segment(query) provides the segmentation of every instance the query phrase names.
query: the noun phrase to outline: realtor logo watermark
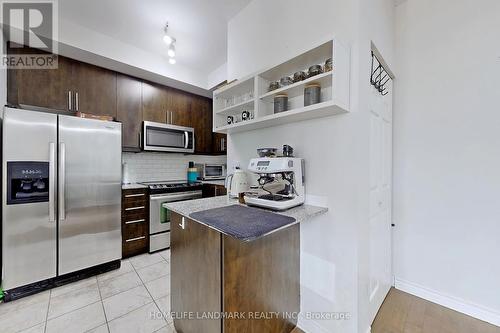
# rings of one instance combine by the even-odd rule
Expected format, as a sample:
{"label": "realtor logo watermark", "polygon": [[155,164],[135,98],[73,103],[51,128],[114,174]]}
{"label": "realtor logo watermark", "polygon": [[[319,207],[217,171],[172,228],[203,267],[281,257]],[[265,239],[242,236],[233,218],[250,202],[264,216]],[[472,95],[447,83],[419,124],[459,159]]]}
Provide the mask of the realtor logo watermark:
{"label": "realtor logo watermark", "polygon": [[57,11],[57,0],[34,0],[30,1],[14,0],[1,0],[1,12],[0,17],[2,20],[2,38],[3,52],[1,65],[4,67],[18,69],[53,69],[57,68],[57,42],[58,38]]}

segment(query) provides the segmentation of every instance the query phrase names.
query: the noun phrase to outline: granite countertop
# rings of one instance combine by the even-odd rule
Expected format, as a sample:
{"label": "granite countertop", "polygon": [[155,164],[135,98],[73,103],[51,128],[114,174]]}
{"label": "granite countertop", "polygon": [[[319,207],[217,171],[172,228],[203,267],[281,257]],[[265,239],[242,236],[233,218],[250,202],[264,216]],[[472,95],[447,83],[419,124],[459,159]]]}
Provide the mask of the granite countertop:
{"label": "granite countertop", "polygon": [[148,188],[147,186],[140,184],[135,183],[131,183],[129,184],[122,184],[122,190],[135,189],[141,189]]}
{"label": "granite countertop", "polygon": [[[226,196],[218,196],[220,197],[215,197],[193,200],[168,203],[163,204],[164,207],[169,209],[184,216],[189,217],[191,214],[217,208],[226,207],[239,204],[237,199],[230,199]],[[283,227],[278,228],[266,233],[263,237],[282,229],[299,223],[302,223],[314,217],[325,214],[329,208],[307,205],[304,204],[281,212],[277,212],[261,209],[272,214],[277,214],[293,218],[296,221]],[[235,237],[229,230],[223,230],[194,219],[197,222],[205,225],[223,234]],[[258,238],[249,237],[241,240],[246,241],[250,241]]]}

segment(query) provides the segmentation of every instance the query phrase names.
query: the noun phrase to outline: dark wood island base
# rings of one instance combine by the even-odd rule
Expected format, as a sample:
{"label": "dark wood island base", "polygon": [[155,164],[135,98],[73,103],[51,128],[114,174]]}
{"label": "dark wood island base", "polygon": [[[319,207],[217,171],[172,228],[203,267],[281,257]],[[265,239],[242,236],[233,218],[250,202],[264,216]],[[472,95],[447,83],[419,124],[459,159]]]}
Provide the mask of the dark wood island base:
{"label": "dark wood island base", "polygon": [[282,230],[252,241],[245,242],[223,234],[184,216],[173,213],[171,220],[171,306],[176,330],[180,333],[242,333],[289,333],[295,328],[300,308],[300,224],[296,224]]}

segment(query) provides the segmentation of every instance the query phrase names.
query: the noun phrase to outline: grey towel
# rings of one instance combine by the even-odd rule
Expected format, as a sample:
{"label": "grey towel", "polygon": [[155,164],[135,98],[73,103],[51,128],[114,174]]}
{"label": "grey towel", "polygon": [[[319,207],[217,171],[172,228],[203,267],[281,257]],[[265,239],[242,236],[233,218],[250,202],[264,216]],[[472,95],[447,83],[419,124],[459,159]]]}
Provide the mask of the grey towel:
{"label": "grey towel", "polygon": [[227,207],[218,208],[192,213],[190,217],[223,232],[224,233],[241,240],[248,241],[259,237],[278,229],[296,222],[294,218],[270,212],[260,209],[237,205],[225,206]]}

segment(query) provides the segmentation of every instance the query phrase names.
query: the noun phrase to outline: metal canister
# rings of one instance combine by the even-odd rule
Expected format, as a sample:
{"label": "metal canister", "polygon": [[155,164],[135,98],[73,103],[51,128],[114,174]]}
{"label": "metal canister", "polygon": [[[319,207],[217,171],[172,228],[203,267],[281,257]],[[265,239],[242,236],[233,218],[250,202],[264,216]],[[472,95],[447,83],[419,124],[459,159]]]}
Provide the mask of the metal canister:
{"label": "metal canister", "polygon": [[278,113],[283,112],[288,110],[288,98],[287,94],[279,94],[274,97],[274,113]]}
{"label": "metal canister", "polygon": [[306,86],[304,90],[304,106],[307,106],[318,103],[320,102],[321,92],[321,87],[319,83],[313,83],[306,85]]}
{"label": "metal canister", "polygon": [[280,79],[280,83],[281,87],[287,86],[292,84],[293,83],[293,79],[290,77],[288,76],[286,76]]}

